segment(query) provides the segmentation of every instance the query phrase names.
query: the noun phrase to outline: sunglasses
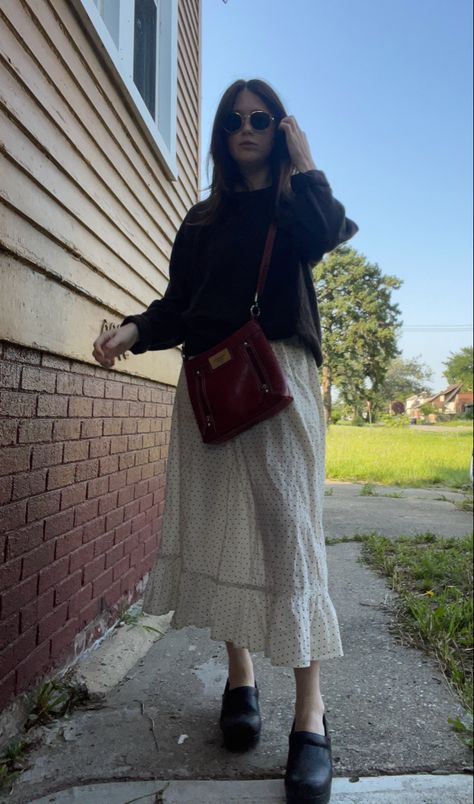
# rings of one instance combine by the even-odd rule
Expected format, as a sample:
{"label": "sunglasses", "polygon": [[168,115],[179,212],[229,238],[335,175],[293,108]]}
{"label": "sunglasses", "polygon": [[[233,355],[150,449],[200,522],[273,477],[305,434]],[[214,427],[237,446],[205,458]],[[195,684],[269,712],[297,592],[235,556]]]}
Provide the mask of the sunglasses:
{"label": "sunglasses", "polygon": [[232,112],[228,114],[223,123],[224,130],[228,133],[234,133],[240,130],[243,125],[245,120],[249,117],[252,128],[256,131],[263,131],[267,129],[275,119],[275,117],[264,111],[257,110],[247,115],[242,115],[238,112]]}

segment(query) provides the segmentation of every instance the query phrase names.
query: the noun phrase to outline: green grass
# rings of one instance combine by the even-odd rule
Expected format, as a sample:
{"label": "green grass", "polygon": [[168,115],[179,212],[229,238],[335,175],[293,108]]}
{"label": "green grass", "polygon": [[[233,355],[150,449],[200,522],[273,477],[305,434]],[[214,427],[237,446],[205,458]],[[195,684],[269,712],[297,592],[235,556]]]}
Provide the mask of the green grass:
{"label": "green grass", "polygon": [[[424,534],[413,537],[402,536],[397,541],[376,535],[369,535],[362,543],[361,559],[380,572],[391,578],[393,587],[399,595],[396,611],[396,618],[402,639],[436,657],[447,680],[453,685],[465,707],[470,711],[472,721],[473,694],[473,537],[445,539],[431,534]],[[453,720],[452,724],[456,731],[464,731],[463,724]],[[466,743],[472,746],[472,737],[467,737]]]}
{"label": "green grass", "polygon": [[358,481],[413,487],[439,485],[455,488],[462,488],[470,484],[469,471],[473,440],[471,431],[451,431],[420,432],[413,428],[387,428],[367,425],[362,427],[331,425],[327,435],[326,476],[328,480]]}

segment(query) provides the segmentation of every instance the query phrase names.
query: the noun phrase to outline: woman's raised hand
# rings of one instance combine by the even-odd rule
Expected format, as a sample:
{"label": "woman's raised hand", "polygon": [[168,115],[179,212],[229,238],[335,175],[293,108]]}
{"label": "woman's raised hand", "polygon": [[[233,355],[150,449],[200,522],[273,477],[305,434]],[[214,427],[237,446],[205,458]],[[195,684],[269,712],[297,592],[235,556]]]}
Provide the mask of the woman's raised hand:
{"label": "woman's raised hand", "polygon": [[299,172],[304,172],[317,169],[312,157],[308,141],[305,132],[301,129],[294,116],[288,116],[280,120],[279,129],[283,131],[286,138],[286,142],[290,157],[295,168]]}
{"label": "woman's raised hand", "polygon": [[133,323],[129,323],[121,327],[101,333],[94,342],[92,355],[99,364],[105,368],[112,368],[115,362],[115,358],[121,355],[131,348],[139,340],[139,332],[137,326]]}

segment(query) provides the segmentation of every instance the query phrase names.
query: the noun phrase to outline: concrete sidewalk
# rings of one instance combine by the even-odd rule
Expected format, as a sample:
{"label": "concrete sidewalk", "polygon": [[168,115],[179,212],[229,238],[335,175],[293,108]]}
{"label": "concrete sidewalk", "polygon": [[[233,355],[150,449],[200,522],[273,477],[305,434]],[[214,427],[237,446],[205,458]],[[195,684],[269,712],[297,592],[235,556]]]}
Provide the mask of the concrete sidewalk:
{"label": "concrete sidewalk", "polygon": [[[253,654],[256,678],[260,688],[263,727],[259,746],[246,754],[231,754],[223,748],[218,723],[221,698],[227,676],[225,645],[209,640],[207,629],[168,630],[162,637],[139,626],[119,628],[77,667],[76,678],[85,682],[95,699],[88,708],[75,709],[71,717],[37,730],[38,746],[30,755],[31,766],[19,778],[8,801],[14,804],[70,804],[123,804],[130,801],[176,803],[284,802],[283,781],[294,697],[294,680],[291,668],[274,668],[262,654]],[[397,640],[389,603],[395,598],[384,579],[359,562],[360,543],[350,542],[327,545],[330,592],[340,620],[345,657],[322,662],[321,684],[333,746],[334,774],[332,804],[416,804],[468,804],[472,799],[472,754],[451,729],[447,719],[466,716],[433,659]],[[360,484],[325,484],[334,491],[325,501],[325,527],[327,536],[338,536],[339,517],[357,532],[384,532],[392,536],[393,517],[422,524],[422,530],[458,537],[473,530],[471,514],[457,510],[451,502],[435,501],[424,491],[415,498],[410,489],[403,498],[360,497]],[[141,622],[166,629],[169,618],[146,617]],[[388,516],[386,504],[398,506]],[[397,535],[407,532],[407,527],[399,526]]]}

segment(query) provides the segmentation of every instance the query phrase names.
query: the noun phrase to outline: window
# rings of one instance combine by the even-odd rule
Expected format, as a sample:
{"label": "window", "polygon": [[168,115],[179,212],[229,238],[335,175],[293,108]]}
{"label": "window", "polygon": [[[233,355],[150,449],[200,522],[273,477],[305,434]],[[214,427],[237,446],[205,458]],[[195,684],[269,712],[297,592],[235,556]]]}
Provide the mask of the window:
{"label": "window", "polygon": [[81,0],[76,5],[78,12],[99,45],[113,68],[127,99],[131,102],[139,123],[156,149],[170,179],[177,179],[176,156],[177,25],[177,0]]}

